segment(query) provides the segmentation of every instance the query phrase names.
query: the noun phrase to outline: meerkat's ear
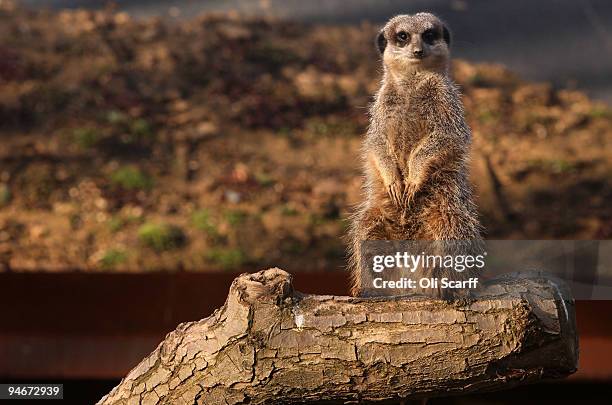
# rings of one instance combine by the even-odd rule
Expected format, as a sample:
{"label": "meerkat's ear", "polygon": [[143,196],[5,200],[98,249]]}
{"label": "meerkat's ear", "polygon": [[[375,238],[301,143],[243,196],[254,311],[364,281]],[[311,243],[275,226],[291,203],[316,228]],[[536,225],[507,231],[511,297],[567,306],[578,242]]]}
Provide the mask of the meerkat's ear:
{"label": "meerkat's ear", "polygon": [[444,25],[442,26],[443,30],[443,39],[448,44],[446,45],[450,47],[451,39],[451,35],[449,30],[446,25]]}
{"label": "meerkat's ear", "polygon": [[378,34],[376,40],[376,44],[380,54],[383,54],[385,49],[387,45],[387,41],[384,35],[384,30],[381,30]]}

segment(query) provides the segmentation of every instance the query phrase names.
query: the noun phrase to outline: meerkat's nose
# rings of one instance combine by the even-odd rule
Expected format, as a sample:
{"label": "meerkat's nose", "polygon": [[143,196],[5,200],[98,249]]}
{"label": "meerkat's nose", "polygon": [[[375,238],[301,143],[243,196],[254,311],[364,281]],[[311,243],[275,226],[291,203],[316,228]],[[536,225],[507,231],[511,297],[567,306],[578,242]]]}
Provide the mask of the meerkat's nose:
{"label": "meerkat's nose", "polygon": [[423,50],[419,48],[420,49],[415,49],[413,50],[413,54],[414,56],[419,58],[423,56]]}

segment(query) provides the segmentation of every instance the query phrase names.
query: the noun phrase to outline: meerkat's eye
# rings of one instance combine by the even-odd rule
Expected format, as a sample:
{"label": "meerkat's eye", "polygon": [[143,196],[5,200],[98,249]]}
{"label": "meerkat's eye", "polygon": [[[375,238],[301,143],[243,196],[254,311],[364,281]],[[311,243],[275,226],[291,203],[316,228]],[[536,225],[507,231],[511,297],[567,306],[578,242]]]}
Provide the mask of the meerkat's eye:
{"label": "meerkat's eye", "polygon": [[438,39],[439,36],[437,31],[436,31],[432,29],[428,29],[422,34],[422,38],[426,43],[431,44]]}
{"label": "meerkat's eye", "polygon": [[409,34],[404,31],[401,31],[396,34],[397,41],[401,43],[402,43],[406,42],[409,38]]}

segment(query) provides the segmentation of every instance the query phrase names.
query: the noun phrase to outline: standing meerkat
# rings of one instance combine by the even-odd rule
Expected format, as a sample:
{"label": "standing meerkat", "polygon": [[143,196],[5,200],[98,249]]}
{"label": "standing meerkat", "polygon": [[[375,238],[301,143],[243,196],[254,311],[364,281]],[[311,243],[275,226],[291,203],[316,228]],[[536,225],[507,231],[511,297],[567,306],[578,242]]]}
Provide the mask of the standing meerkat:
{"label": "standing meerkat", "polygon": [[[362,156],[365,174],[364,199],[352,217],[349,233],[350,266],[353,296],[363,295],[361,283],[362,270],[360,260],[362,242],[368,240],[407,240],[480,241],[480,225],[468,176],[471,133],[466,123],[458,89],[449,77],[450,44],[451,40],[449,30],[440,19],[429,13],[419,13],[414,15],[400,15],[390,19],[377,36],[376,43],[382,57],[384,72],[380,88],[370,109],[370,124],[362,146]],[[438,297],[445,296],[445,291],[436,290],[430,293]]]}

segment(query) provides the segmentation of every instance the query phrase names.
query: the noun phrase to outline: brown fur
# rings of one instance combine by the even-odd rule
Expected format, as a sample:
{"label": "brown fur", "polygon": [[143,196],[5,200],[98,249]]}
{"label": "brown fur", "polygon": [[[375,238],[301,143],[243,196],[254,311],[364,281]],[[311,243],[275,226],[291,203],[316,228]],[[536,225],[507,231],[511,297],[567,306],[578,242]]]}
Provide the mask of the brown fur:
{"label": "brown fur", "polygon": [[[426,12],[414,15],[401,15],[390,20],[380,33],[377,41],[382,54],[384,73],[381,86],[370,109],[370,126],[363,143],[362,156],[365,171],[364,200],[358,207],[351,220],[350,237],[350,267],[352,282],[351,295],[360,295],[360,245],[363,240],[480,240],[480,226],[468,176],[468,164],[471,134],[464,117],[464,112],[458,90],[448,75],[450,37],[446,28],[438,18]],[[397,34],[402,31],[409,35],[408,41],[400,41]],[[415,52],[422,55],[422,59],[412,59]],[[423,35],[426,30],[431,31],[426,42]]]}

